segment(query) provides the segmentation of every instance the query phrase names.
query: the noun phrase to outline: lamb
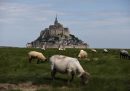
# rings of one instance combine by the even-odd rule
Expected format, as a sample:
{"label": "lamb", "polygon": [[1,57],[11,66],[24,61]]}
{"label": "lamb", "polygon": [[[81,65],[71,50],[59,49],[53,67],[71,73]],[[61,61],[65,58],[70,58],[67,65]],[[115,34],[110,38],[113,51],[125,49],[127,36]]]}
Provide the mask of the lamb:
{"label": "lamb", "polygon": [[127,59],[128,58],[129,60],[129,55],[128,51],[124,50],[120,50],[120,59]]}
{"label": "lamb", "polygon": [[79,55],[78,53],[78,58],[82,58],[80,59],[84,58],[87,58],[88,55],[86,51],[82,50],[81,49]]}
{"label": "lamb", "polygon": [[30,64],[32,60],[33,59],[37,59],[37,64],[41,61],[46,61],[47,59],[42,53],[35,51],[30,51],[28,54]]}
{"label": "lamb", "polygon": [[98,52],[94,49],[91,49],[92,52],[96,53]]}
{"label": "lamb", "polygon": [[41,49],[44,50],[46,50],[46,46],[44,44]]}
{"label": "lamb", "polygon": [[[81,78],[81,82],[84,84],[88,82],[90,74],[87,72],[85,72],[85,71],[82,67],[79,62],[76,58],[69,57],[62,55],[52,55],[54,56],[50,57],[51,67],[51,72],[52,80],[54,80],[56,72],[63,73],[67,73],[68,75],[68,83],[69,83],[73,80],[74,76],[74,75],[79,74],[79,75],[77,76]],[[71,80],[70,78],[71,75]]]}
{"label": "lamb", "polygon": [[65,50],[65,47],[63,45],[59,45],[58,50]]}
{"label": "lamb", "polygon": [[108,53],[108,50],[107,49],[103,49],[103,50],[104,53]]}
{"label": "lamb", "polygon": [[65,50],[65,48],[58,48],[58,50]]}

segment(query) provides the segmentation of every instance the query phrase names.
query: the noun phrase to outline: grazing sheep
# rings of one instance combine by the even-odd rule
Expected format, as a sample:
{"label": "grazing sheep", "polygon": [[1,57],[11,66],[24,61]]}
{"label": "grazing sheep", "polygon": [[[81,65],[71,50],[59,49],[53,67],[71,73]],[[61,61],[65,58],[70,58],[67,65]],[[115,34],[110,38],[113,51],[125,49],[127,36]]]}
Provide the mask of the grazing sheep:
{"label": "grazing sheep", "polygon": [[129,58],[129,54],[128,51],[124,50],[121,50],[120,53],[120,59],[125,59]]}
{"label": "grazing sheep", "polygon": [[[81,81],[84,85],[87,81],[88,82],[89,77],[89,73],[84,71],[84,70],[77,59],[75,58],[69,57],[62,55],[55,55],[50,58],[51,66],[51,75],[53,80],[54,80],[56,72],[65,73],[69,74],[68,75],[68,83],[72,81],[74,77],[74,75],[79,74],[78,77],[82,78],[81,79]],[[70,78],[71,75],[71,80]]]}
{"label": "grazing sheep", "polygon": [[44,44],[41,49],[44,50],[46,50],[46,46]]}
{"label": "grazing sheep", "polygon": [[47,59],[46,58],[42,53],[34,51],[30,51],[28,54],[30,64],[32,60],[33,59],[37,59],[37,64],[41,61],[46,61]]}
{"label": "grazing sheep", "polygon": [[65,50],[65,48],[58,48],[58,50]]}
{"label": "grazing sheep", "polygon": [[108,53],[108,50],[107,49],[103,49],[103,50],[104,53]]}
{"label": "grazing sheep", "polygon": [[93,49],[91,49],[92,52],[97,53],[97,50]]}
{"label": "grazing sheep", "polygon": [[59,45],[58,50],[65,50],[65,47],[63,45]]}
{"label": "grazing sheep", "polygon": [[78,58],[82,58],[80,59],[84,58],[87,58],[88,55],[86,51],[82,50],[81,49],[79,55],[78,53]]}

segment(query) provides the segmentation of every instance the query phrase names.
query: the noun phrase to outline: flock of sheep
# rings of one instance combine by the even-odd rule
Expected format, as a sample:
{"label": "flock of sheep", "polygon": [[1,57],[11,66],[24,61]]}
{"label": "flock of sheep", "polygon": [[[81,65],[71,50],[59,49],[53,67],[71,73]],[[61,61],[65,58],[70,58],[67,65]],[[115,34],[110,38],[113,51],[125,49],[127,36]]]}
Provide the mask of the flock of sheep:
{"label": "flock of sheep", "polygon": [[[73,79],[75,75],[79,75],[77,76],[81,78],[81,82],[84,84],[86,84],[88,81],[90,77],[90,75],[87,71],[86,72],[83,68],[77,58],[74,58],[62,55],[54,55],[50,57],[49,60],[51,64],[51,76],[53,81],[55,78],[55,76],[57,72],[62,73],[67,73],[68,75],[68,83],[70,83]],[[39,63],[41,61],[46,61],[47,59],[42,53],[34,51],[30,51],[28,54],[30,64],[33,58],[34,60],[34,58],[37,59],[37,63]],[[123,59],[121,58],[126,59],[130,59],[130,56],[126,50],[121,50],[120,53],[120,58]],[[81,49],[78,55],[78,58],[81,59],[87,59],[88,55],[86,51],[82,50]],[[92,52],[96,53],[97,51],[95,49],[91,49]],[[108,53],[108,50],[106,49],[103,50],[104,53]]]}

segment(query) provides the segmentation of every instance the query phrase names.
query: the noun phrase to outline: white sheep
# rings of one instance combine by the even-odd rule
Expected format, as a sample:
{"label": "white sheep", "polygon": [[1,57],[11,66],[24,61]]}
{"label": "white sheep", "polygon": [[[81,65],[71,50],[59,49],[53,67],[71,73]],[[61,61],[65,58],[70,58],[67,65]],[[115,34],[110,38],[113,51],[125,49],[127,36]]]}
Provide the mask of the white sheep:
{"label": "white sheep", "polygon": [[44,44],[41,49],[44,50],[46,50],[46,46]]}
{"label": "white sheep", "polygon": [[129,55],[128,51],[124,50],[120,50],[120,59],[127,59],[128,58],[129,60]]}
{"label": "white sheep", "polygon": [[59,45],[58,50],[65,50],[65,47],[63,45]]}
{"label": "white sheep", "polygon": [[103,49],[103,50],[104,53],[108,53],[108,50],[107,49]]}
{"label": "white sheep", "polygon": [[97,53],[97,50],[95,49],[91,49],[92,52]]}
{"label": "white sheep", "polygon": [[[71,82],[73,80],[74,76],[74,75],[79,74],[78,77],[80,77],[83,84],[86,84],[84,83],[88,82],[89,77],[89,73],[84,71],[84,70],[77,59],[75,58],[69,57],[62,55],[55,55],[50,58],[51,66],[51,75],[53,80],[54,80],[56,72],[65,73],[69,74],[68,75],[68,82]],[[71,78],[70,80],[70,76],[72,76]]]}
{"label": "white sheep", "polygon": [[41,61],[46,61],[47,60],[45,56],[41,53],[36,51],[30,51],[28,54],[30,64],[32,60],[33,59],[37,59],[37,64]]}
{"label": "white sheep", "polygon": [[58,50],[65,50],[65,48],[58,48]]}
{"label": "white sheep", "polygon": [[87,58],[88,55],[86,51],[82,50],[81,49],[78,55],[78,58]]}

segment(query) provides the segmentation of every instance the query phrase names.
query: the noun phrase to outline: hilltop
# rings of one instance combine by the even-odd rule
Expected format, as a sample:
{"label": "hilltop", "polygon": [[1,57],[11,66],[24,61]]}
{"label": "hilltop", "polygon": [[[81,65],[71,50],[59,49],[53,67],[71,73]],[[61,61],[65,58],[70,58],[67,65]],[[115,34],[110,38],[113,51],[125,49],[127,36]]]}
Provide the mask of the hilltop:
{"label": "hilltop", "polygon": [[86,48],[89,46],[87,45],[89,44],[85,43],[77,37],[74,36],[76,35],[71,34],[69,28],[65,28],[61,23],[59,23],[57,18],[56,16],[54,23],[54,25],[50,25],[49,28],[45,28],[45,29],[41,31],[40,36],[35,40],[30,43],[29,42],[27,46],[33,47],[34,48],[38,48],[36,47],[42,48],[43,46],[47,48],[59,48],[57,47],[62,46],[66,48]]}

